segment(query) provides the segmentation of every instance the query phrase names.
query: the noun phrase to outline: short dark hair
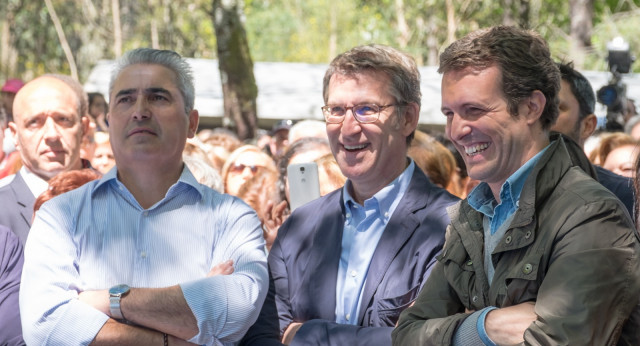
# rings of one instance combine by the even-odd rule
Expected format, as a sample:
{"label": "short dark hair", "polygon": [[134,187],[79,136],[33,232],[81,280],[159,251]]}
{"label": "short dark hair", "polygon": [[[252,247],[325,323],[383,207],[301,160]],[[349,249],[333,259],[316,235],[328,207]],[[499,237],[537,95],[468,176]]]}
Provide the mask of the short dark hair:
{"label": "short dark hair", "polygon": [[540,119],[543,129],[549,129],[558,117],[558,94],[560,87],[560,74],[557,66],[551,57],[548,45],[540,35],[533,31],[510,26],[497,26],[475,31],[448,46],[440,56],[439,74],[451,71],[457,71],[469,68],[480,71],[493,66],[499,67],[502,77],[502,90],[511,115],[516,116],[519,104],[536,90],[541,91],[547,100]]}
{"label": "short dark hair", "polygon": [[559,62],[557,65],[560,71],[562,80],[566,81],[569,85],[572,93],[578,102],[580,111],[579,115],[580,119],[583,119],[589,115],[594,114],[595,106],[595,96],[594,91],[591,85],[584,75],[574,69],[572,62],[567,63]]}
{"label": "short dark hair", "polygon": [[[88,105],[90,109],[91,107],[91,105],[97,100],[95,99],[101,98],[105,100],[106,102],[106,99],[102,93],[96,92],[89,92],[88,94],[87,92],[88,100]],[[108,111],[108,105],[105,104],[104,114],[105,112],[105,115]]]}

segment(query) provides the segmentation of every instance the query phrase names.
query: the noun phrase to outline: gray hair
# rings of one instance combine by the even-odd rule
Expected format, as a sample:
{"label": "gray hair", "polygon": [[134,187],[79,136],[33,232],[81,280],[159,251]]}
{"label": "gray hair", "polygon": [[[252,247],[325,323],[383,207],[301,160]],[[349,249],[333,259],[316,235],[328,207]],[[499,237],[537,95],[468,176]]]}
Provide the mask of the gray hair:
{"label": "gray hair", "polygon": [[196,156],[185,154],[183,154],[183,160],[186,165],[198,182],[211,188],[216,191],[220,193],[224,193],[224,187],[222,179],[220,174],[210,165],[202,159]]}
{"label": "gray hair", "polygon": [[193,75],[191,67],[188,62],[177,53],[170,50],[160,50],[148,48],[138,48],[127,52],[116,62],[116,66],[112,72],[109,87],[109,94],[112,93],[115,80],[126,67],[137,64],[155,64],[163,66],[171,70],[176,74],[177,80],[177,86],[184,100],[185,108],[187,115],[194,107],[195,92]]}
{"label": "gray hair", "polygon": [[627,121],[625,125],[625,133],[630,134],[635,126],[640,123],[640,115],[635,115],[630,118]]}

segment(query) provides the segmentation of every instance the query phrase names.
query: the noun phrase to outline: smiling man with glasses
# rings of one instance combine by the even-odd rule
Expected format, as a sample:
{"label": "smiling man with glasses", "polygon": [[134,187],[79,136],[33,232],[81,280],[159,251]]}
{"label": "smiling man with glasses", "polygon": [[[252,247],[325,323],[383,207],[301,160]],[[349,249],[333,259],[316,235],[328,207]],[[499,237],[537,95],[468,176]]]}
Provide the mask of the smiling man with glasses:
{"label": "smiling man with glasses", "polygon": [[348,179],[343,187],[296,209],[281,227],[269,255],[269,265],[273,282],[259,318],[243,340],[245,345],[390,345],[391,331],[401,311],[413,301],[428,276],[437,254],[443,246],[445,229],[449,221],[444,209],[457,199],[432,183],[406,154],[418,122],[421,98],[419,73],[413,59],[400,51],[380,44],[356,47],[334,59],[324,77],[324,113],[331,150],[342,172]]}

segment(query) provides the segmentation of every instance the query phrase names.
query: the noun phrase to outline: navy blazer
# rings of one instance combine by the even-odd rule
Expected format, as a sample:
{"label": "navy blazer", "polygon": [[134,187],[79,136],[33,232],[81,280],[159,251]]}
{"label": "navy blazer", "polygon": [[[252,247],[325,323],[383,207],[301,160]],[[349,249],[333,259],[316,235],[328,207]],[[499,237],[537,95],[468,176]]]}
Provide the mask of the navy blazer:
{"label": "navy blazer", "polygon": [[35,198],[19,171],[10,183],[0,188],[0,199],[1,203],[0,214],[0,224],[9,228],[17,235],[23,245],[25,244],[31,225],[33,214],[33,207],[35,202]]}
{"label": "navy blazer", "polygon": [[259,318],[246,334],[240,345],[280,345],[281,335],[291,322],[305,322],[298,331],[291,345],[391,345],[391,332],[398,319],[400,312],[410,305],[417,295],[436,260],[436,256],[443,247],[446,227],[450,222],[445,208],[459,199],[431,183],[422,171],[416,166],[409,187],[386,227],[373,255],[363,291],[357,326],[335,323],[337,273],[341,252],[342,233],[345,219],[342,188],[296,209],[281,227],[268,258],[270,273],[270,289]]}

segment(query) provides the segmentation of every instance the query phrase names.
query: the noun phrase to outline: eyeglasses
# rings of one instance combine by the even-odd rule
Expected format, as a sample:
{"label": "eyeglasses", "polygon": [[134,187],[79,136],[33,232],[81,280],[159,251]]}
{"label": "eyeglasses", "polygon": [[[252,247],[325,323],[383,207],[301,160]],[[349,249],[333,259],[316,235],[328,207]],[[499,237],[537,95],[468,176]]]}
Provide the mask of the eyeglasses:
{"label": "eyeglasses", "polygon": [[381,111],[389,107],[398,105],[394,104],[384,105],[380,106],[376,104],[360,104],[349,107],[334,105],[329,105],[321,107],[324,116],[327,123],[337,124],[342,123],[348,110],[351,110],[354,117],[359,123],[371,123],[376,121],[379,117]]}
{"label": "eyeglasses", "polygon": [[247,168],[251,168],[250,169],[253,174],[257,173],[258,169],[262,167],[261,166],[253,165],[249,165],[239,164],[237,163],[232,166],[231,165],[230,171],[236,173],[240,173],[244,171],[246,167]]}

